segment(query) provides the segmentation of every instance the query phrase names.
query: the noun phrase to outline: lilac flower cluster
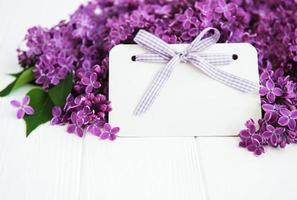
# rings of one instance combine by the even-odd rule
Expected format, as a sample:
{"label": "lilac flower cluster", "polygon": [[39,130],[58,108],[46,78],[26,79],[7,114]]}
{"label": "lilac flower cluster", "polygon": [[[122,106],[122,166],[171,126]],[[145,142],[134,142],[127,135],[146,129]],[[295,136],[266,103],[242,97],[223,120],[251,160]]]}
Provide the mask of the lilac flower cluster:
{"label": "lilac flower cluster", "polygon": [[296,118],[297,58],[297,3],[293,0],[190,0],[95,0],[79,7],[68,21],[63,21],[51,28],[34,27],[29,30],[26,38],[28,50],[24,51],[19,50],[19,59],[22,66],[35,66],[34,72],[37,84],[42,85],[46,90],[65,78],[66,74],[70,71],[75,72],[74,87],[67,99],[65,107],[53,110],[53,124],[68,124],[68,131],[77,133],[81,137],[86,130],[100,137],[113,139],[118,129],[112,129],[109,125],[105,125],[111,106],[108,100],[108,64],[109,50],[115,45],[122,43],[133,43],[133,38],[139,29],[144,29],[156,35],[169,43],[187,43],[192,41],[202,29],[210,26],[219,29],[222,34],[220,42],[247,42],[252,44],[257,48],[259,55],[259,66],[261,87],[260,91],[263,111],[263,117],[258,124],[251,120],[246,123],[246,129],[240,132],[240,146],[244,147],[258,155],[264,152],[264,146],[283,147],[287,144],[297,142]]}

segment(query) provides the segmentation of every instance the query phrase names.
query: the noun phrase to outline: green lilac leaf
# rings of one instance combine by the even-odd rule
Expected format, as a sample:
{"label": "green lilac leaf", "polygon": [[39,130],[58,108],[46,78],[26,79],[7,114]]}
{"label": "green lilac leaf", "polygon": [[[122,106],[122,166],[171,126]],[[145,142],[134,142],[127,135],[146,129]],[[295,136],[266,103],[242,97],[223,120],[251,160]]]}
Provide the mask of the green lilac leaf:
{"label": "green lilac leaf", "polygon": [[21,72],[9,74],[8,75],[12,76],[17,78],[18,77],[22,74],[23,71],[21,71]]}
{"label": "green lilac leaf", "polygon": [[71,91],[73,86],[73,74],[71,73],[69,73],[66,78],[62,81],[56,86],[51,88],[48,92],[49,96],[56,106],[58,106],[63,107],[66,101],[66,99],[68,95]]}
{"label": "green lilac leaf", "polygon": [[0,92],[0,97],[3,97],[7,95],[11,92],[14,85],[16,81],[17,80],[14,81],[11,83],[5,88],[1,91]]}
{"label": "green lilac leaf", "polygon": [[19,73],[13,75],[17,78],[5,88],[1,91],[0,92],[0,97],[3,97],[7,95],[14,90],[17,89],[22,86],[28,83],[29,83],[34,80],[34,76],[32,68],[33,67],[26,69]]}
{"label": "green lilac leaf", "polygon": [[54,104],[49,96],[47,92],[46,93],[43,89],[37,88],[31,90],[26,94],[30,97],[30,101],[29,105],[34,109],[34,114],[32,115],[26,115],[25,114],[24,119],[26,123],[26,136],[28,137],[34,129],[36,129],[38,126],[51,120],[52,116],[51,112],[53,107],[54,107]]}
{"label": "green lilac leaf", "polygon": [[32,67],[30,68],[29,68],[25,70],[20,74],[16,80],[16,81],[12,89],[13,90],[14,90],[34,80],[34,76]]}

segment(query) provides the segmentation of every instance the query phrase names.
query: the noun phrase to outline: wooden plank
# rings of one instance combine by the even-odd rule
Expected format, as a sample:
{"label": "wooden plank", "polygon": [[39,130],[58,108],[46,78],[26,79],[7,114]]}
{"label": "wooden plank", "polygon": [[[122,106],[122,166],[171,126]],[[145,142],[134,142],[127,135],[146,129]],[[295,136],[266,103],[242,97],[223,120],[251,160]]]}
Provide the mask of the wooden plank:
{"label": "wooden plank", "polygon": [[119,138],[114,142],[98,141],[92,136],[87,136],[84,142],[83,164],[81,178],[81,188],[80,199],[89,200],[102,199],[107,200],[128,199],[132,200],[147,199],[179,200],[181,199],[192,200],[202,199],[202,195],[199,170],[197,166],[196,151],[196,144],[194,138]]}
{"label": "wooden plank", "polygon": [[222,199],[234,200],[238,199],[243,200],[259,199],[264,200],[276,200],[281,199],[292,200],[297,199],[297,194],[296,185],[297,175],[296,171],[297,167],[297,149],[296,145],[290,145],[284,149],[276,149],[268,148],[266,153],[258,157],[247,151],[238,147],[238,138],[214,138],[199,138],[198,141],[201,151],[201,158],[206,179],[206,184],[208,189],[209,199],[214,200],[223,200]]}

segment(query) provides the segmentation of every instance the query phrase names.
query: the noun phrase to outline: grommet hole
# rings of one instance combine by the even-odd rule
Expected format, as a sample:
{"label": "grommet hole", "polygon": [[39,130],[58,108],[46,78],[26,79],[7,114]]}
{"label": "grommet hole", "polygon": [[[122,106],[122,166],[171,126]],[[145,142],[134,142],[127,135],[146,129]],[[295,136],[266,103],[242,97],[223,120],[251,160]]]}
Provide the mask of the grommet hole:
{"label": "grommet hole", "polygon": [[134,54],[131,58],[132,61],[136,61],[136,56]]}
{"label": "grommet hole", "polygon": [[232,57],[233,60],[237,60],[238,59],[238,55],[237,54],[233,54]]}

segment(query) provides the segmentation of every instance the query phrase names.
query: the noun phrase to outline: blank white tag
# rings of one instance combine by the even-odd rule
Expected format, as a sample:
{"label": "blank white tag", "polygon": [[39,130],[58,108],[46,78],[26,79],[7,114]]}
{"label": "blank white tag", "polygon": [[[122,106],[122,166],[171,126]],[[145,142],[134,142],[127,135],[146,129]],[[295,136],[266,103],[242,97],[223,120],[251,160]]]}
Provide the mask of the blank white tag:
{"label": "blank white tag", "polygon": [[[137,45],[126,45],[122,44],[114,47],[110,52],[109,77],[109,97],[112,102],[113,109],[109,115],[109,122],[114,125],[121,127],[121,136],[205,136],[236,135],[244,127],[244,123],[250,118],[257,120],[261,117],[261,113],[260,98],[258,92],[252,93],[243,93],[212,79],[190,64],[182,63],[177,64],[171,76],[163,88],[150,109],[145,113],[139,116],[135,116],[133,112],[136,106],[157,72],[166,64],[162,63],[152,63],[136,62],[131,60],[132,56],[148,52]],[[259,82],[257,55],[257,51],[251,44],[244,43],[215,44],[204,52],[207,53],[221,53],[234,54],[238,55],[238,59],[226,66],[217,66],[222,69],[235,75],[248,79],[257,83]],[[173,44],[172,47],[179,51],[184,49],[189,45],[181,44]]]}

